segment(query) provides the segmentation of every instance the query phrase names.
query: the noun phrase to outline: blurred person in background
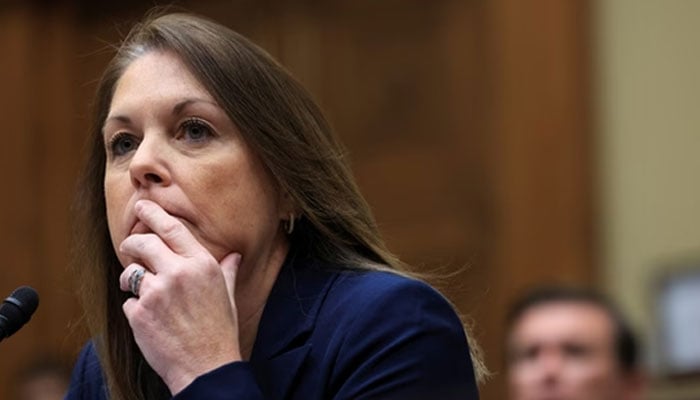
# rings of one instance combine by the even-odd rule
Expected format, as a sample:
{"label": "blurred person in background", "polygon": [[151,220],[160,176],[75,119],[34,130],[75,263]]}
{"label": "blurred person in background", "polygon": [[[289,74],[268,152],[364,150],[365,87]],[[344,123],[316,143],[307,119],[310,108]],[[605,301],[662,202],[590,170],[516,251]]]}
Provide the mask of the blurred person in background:
{"label": "blurred person in background", "polygon": [[640,364],[637,341],[630,327],[616,307],[607,299],[594,291],[561,287],[549,287],[535,290],[516,301],[509,312],[507,322],[507,369],[510,400],[636,400],[645,398],[646,378]]}
{"label": "blurred person in background", "polygon": [[70,367],[64,362],[56,357],[47,356],[41,357],[29,363],[21,368],[16,377],[15,396],[15,400],[59,400],[63,399],[67,391],[70,379]]}

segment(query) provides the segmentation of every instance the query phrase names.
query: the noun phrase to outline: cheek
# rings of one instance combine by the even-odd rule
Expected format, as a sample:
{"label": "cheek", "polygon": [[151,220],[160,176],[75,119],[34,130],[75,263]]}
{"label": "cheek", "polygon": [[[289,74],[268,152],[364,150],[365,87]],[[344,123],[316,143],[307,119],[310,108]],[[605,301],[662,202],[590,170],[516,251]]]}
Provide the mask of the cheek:
{"label": "cheek", "polygon": [[[203,187],[196,196],[198,197],[197,203],[201,204],[203,208],[208,210],[210,215],[216,219],[211,222],[236,221],[242,228],[251,229],[265,225],[276,219],[277,202],[270,188],[266,187],[267,182],[254,179],[241,179],[235,176],[230,176],[228,180],[224,179],[212,181],[207,187]],[[219,177],[225,177],[224,173]]]}
{"label": "cheek", "polygon": [[219,239],[227,242],[231,239],[249,249],[255,246],[255,242],[264,242],[276,232],[278,225],[278,199],[271,180],[264,174],[255,168],[238,168],[227,171],[223,170],[216,174],[210,174],[207,179],[200,181],[199,189],[195,195],[198,199],[192,202],[207,214],[206,218],[215,230]]}
{"label": "cheek", "polygon": [[542,373],[538,367],[531,363],[519,363],[516,365],[511,367],[509,381],[511,388],[517,392],[530,388],[537,384],[538,378]]}
{"label": "cheek", "polygon": [[200,180],[198,197],[203,198],[204,202],[219,203],[213,209],[226,214],[235,214],[239,218],[249,219],[264,218],[270,216],[276,217],[277,201],[277,195],[273,181],[258,162],[247,157],[240,157],[226,164],[222,164],[223,168],[209,169],[203,174],[199,174]]}
{"label": "cheek", "polygon": [[104,187],[105,202],[108,224],[113,241],[118,240],[119,236],[123,236],[119,230],[125,228],[121,227],[120,221],[122,221],[124,212],[126,208],[126,204],[129,195],[127,191],[119,185],[119,181],[109,177],[106,177]]}
{"label": "cheek", "polygon": [[566,371],[566,379],[572,386],[578,386],[581,390],[591,394],[598,393],[602,393],[606,391],[611,387],[614,374],[605,363],[599,362],[592,362],[569,366]]}
{"label": "cheek", "polygon": [[119,191],[120,184],[120,180],[113,174],[107,172],[104,179],[103,188],[105,199],[106,206],[109,207],[115,204],[119,196],[120,190]]}

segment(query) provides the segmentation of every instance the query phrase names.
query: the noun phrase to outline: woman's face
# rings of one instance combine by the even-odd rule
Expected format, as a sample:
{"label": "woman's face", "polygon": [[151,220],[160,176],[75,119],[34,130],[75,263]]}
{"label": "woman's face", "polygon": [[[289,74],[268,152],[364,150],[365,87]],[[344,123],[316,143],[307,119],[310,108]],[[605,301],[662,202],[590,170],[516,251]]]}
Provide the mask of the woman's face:
{"label": "woman's face", "polygon": [[151,232],[134,214],[134,204],[140,199],[149,199],[161,206],[167,213],[179,219],[217,260],[234,251],[242,254],[244,265],[262,263],[287,240],[280,227],[280,221],[288,215],[273,180],[258,158],[245,143],[237,128],[212,97],[192,75],[178,57],[170,53],[154,51],[139,57],[129,65],[118,82],[103,130],[106,155],[106,168],[104,182],[108,222],[112,243],[123,266],[133,262],[116,250],[124,239],[132,233]]}

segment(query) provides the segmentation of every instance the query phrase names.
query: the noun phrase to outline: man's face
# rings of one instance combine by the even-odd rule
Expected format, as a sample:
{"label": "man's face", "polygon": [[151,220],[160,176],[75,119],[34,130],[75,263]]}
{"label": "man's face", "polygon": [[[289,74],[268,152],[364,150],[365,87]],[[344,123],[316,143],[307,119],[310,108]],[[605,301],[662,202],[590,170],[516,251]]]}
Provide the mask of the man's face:
{"label": "man's face", "polygon": [[620,400],[625,398],[626,379],[621,372],[615,357],[613,327],[611,319],[604,311],[595,305],[573,301],[571,302],[553,302],[535,306],[526,311],[514,324],[509,340],[509,387],[512,400]]}

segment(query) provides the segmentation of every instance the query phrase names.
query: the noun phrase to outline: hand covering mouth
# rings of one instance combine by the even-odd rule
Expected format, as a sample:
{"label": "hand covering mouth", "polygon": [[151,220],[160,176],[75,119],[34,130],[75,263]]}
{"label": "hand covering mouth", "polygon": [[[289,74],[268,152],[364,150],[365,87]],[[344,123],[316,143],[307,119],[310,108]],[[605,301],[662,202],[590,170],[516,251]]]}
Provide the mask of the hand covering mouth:
{"label": "hand covering mouth", "polygon": [[[144,223],[137,219],[131,229],[128,235],[139,234],[154,233],[152,229]],[[182,223],[187,226],[189,222],[184,218],[174,214],[169,214],[179,220]]]}
{"label": "hand covering mouth", "polygon": [[153,233],[153,231],[145,224],[139,220],[138,219],[132,228],[129,233],[129,236],[134,234],[138,234]]}

